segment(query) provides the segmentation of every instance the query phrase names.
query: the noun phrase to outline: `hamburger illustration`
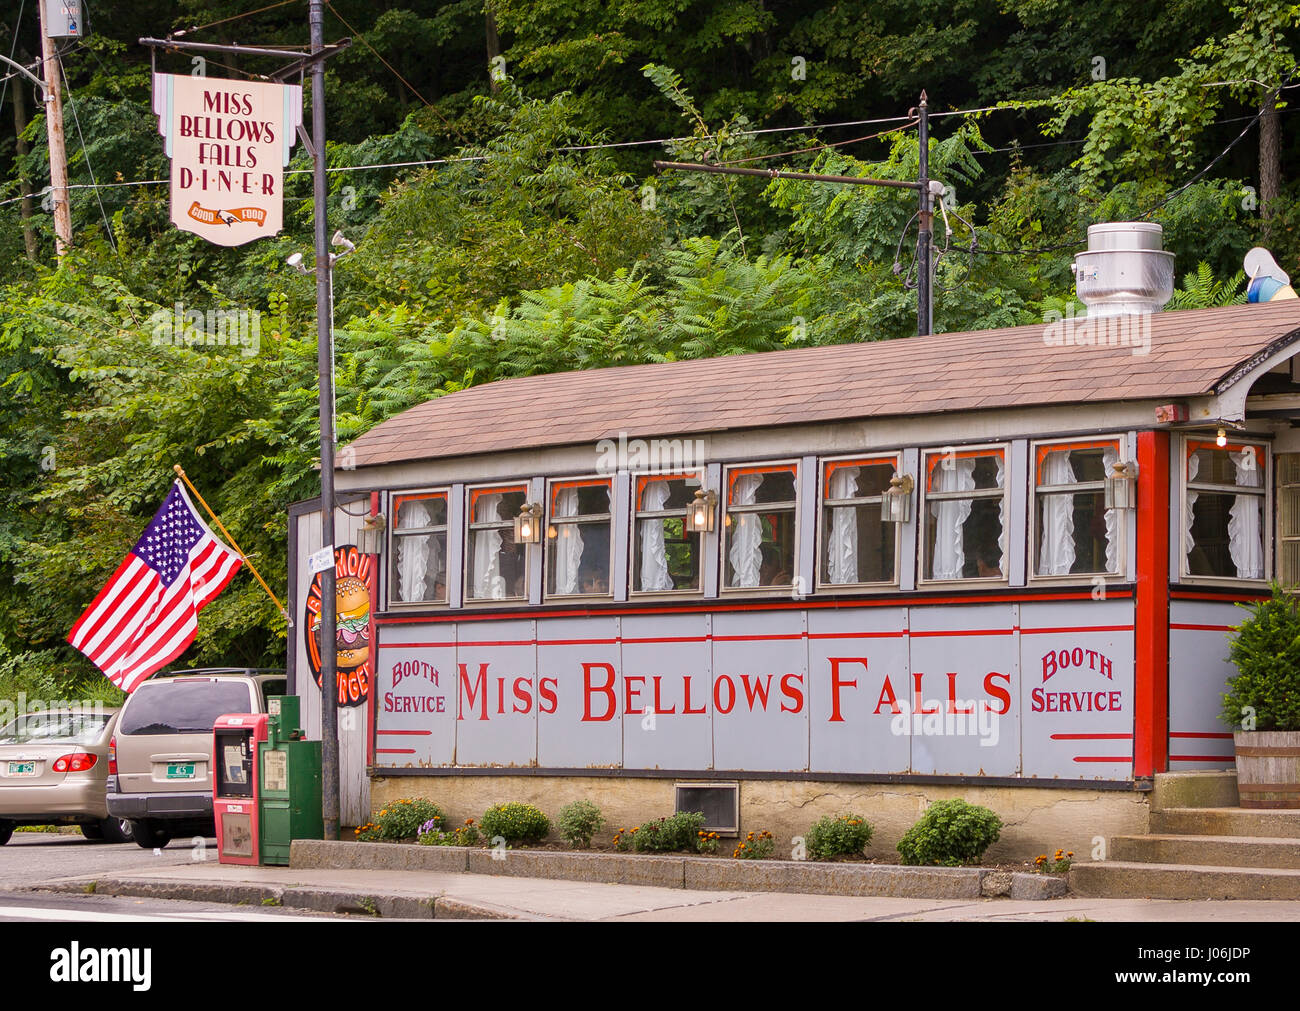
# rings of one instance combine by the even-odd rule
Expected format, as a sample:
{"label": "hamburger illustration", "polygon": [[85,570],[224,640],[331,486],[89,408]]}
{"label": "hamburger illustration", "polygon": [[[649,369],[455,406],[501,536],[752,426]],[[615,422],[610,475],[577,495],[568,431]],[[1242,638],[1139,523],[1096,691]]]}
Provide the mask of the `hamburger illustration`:
{"label": "hamburger illustration", "polygon": [[[365,583],[357,577],[344,577],[336,581],[336,668],[340,671],[349,671],[361,666],[369,659],[369,594]],[[320,618],[317,614],[312,629],[318,653],[322,650]]]}

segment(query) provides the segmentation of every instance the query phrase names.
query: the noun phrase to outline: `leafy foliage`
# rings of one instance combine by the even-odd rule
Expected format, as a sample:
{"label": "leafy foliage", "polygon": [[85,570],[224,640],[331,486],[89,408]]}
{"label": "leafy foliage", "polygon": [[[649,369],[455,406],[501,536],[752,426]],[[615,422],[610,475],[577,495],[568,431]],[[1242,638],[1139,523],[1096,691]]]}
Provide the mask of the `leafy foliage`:
{"label": "leafy foliage", "polygon": [[989,809],[958,799],[951,799],[930,804],[918,822],[906,832],[896,846],[905,864],[955,866],[977,862],[988,847],[998,840],[1002,824],[1001,819]]}
{"label": "leafy foliage", "polygon": [[480,820],[479,826],[484,837],[491,840],[501,836],[508,844],[541,842],[550,832],[550,820],[534,805],[516,802],[489,807]]}
{"label": "leafy foliage", "polygon": [[605,825],[605,820],[598,805],[590,801],[580,800],[562,807],[557,820],[557,828],[561,836],[572,848],[589,849],[593,836]]}
{"label": "leafy foliage", "polygon": [[808,858],[815,860],[827,860],[837,856],[860,856],[873,835],[872,826],[862,816],[854,814],[843,814],[838,816],[824,816],[811,826],[805,839]]}
{"label": "leafy foliage", "polygon": [[[1300,731],[1300,601],[1279,584],[1273,583],[1269,599],[1237,606],[1247,608],[1252,615],[1238,626],[1229,646],[1229,659],[1237,669],[1237,674],[1228,679],[1221,719],[1235,729]],[[1245,722],[1252,717],[1253,726]]]}

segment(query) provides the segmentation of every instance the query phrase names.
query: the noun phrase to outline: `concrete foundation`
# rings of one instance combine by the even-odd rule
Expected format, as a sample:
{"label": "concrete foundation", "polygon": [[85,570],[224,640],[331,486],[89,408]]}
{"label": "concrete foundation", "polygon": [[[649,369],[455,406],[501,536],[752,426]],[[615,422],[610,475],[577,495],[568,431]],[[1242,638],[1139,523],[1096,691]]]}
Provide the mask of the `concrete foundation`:
{"label": "concrete foundation", "polygon": [[[1031,786],[952,786],[741,779],[740,784],[740,833],[771,831],[778,841],[776,858],[789,858],[796,837],[805,835],[812,824],[823,816],[851,812],[864,816],[876,830],[866,854],[888,860],[897,858],[896,844],[931,802],[957,797],[992,809],[1004,823],[999,841],[985,854],[985,863],[1021,863],[1059,848],[1076,853],[1075,860],[1103,859],[1111,836],[1145,834],[1148,830],[1148,794],[1132,791],[1067,789]],[[535,804],[554,821],[563,805],[583,799],[599,804],[607,823],[599,838],[607,843],[619,828],[629,828],[674,812],[674,779],[602,777],[475,776],[430,776],[374,777],[371,786],[373,811],[398,798],[427,798],[442,807],[453,826],[497,804],[515,801]]]}

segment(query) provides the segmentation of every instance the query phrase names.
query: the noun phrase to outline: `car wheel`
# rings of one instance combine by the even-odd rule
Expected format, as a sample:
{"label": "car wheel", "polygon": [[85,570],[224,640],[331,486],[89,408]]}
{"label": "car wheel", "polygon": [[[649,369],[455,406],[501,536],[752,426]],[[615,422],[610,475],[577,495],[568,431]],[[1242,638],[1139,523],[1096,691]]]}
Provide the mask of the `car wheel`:
{"label": "car wheel", "polygon": [[0,821],[0,846],[5,844],[10,840],[15,826],[14,823],[6,821]]}
{"label": "car wheel", "polygon": [[87,840],[96,841],[103,841],[104,835],[101,823],[96,822],[94,823],[83,823],[80,827],[83,835]]}
{"label": "car wheel", "polygon": [[137,821],[131,822],[132,838],[141,848],[152,849],[165,847],[171,841],[171,836],[168,831],[152,821]]}
{"label": "car wheel", "polygon": [[101,822],[98,827],[104,840],[109,843],[125,843],[133,840],[133,826],[129,820],[110,817]]}

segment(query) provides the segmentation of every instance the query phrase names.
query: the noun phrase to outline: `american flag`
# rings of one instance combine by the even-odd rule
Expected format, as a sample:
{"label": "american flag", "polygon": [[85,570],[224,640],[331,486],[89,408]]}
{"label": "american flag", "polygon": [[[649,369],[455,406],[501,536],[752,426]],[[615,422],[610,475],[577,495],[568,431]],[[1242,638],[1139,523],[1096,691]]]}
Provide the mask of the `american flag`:
{"label": "american flag", "polygon": [[128,693],[180,654],[193,641],[197,627],[197,613],[223,590],[243,563],[241,557],[219,540],[199,517],[179,482],[175,482],[160,510],[116,572],[72,628],[67,640],[94,662],[109,679]]}

